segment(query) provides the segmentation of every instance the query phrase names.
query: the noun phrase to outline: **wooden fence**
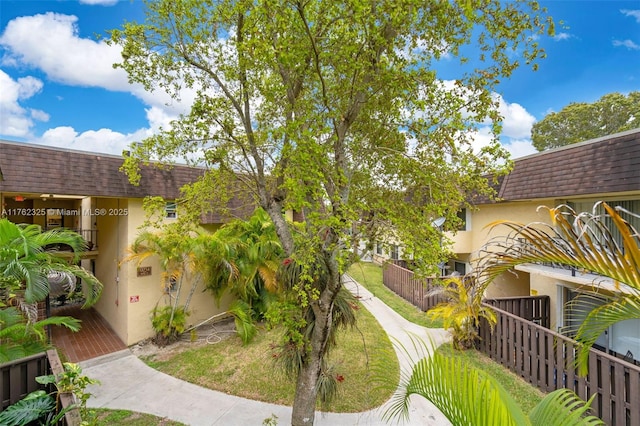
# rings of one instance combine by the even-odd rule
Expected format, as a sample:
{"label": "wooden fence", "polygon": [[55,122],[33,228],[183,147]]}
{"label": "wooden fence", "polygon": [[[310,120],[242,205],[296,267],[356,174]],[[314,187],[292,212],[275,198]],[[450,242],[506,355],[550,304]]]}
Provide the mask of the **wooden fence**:
{"label": "wooden fence", "polygon": [[490,305],[542,326],[546,328],[550,328],[550,297],[543,294],[543,296],[504,297],[500,298],[486,299],[485,302]]}
{"label": "wooden fence", "polygon": [[594,349],[590,350],[587,375],[583,377],[579,376],[575,364],[577,344],[574,340],[512,314],[494,307],[498,321],[493,332],[486,322],[482,322],[479,332],[478,350],[486,354],[495,361],[501,364],[544,392],[549,392],[561,388],[569,388],[586,401],[595,394],[592,406],[595,414],[608,424],[614,426],[640,426],[640,367],[616,357]]}
{"label": "wooden fence", "polygon": [[427,311],[445,299],[440,295],[429,295],[428,293],[436,286],[433,278],[413,279],[413,272],[405,268],[403,261],[394,261],[383,264],[383,281],[384,285],[406,300],[419,308],[423,311]]}
{"label": "wooden fence", "polygon": [[[0,364],[0,411],[17,402],[33,391],[42,389],[49,393],[56,393],[55,385],[44,386],[36,382],[35,377],[51,374],[60,375],[64,370],[56,349],[41,353],[6,363]],[[82,421],[77,407],[67,411],[59,426],[79,426]],[[70,394],[59,394],[61,408],[64,409],[74,404],[74,397]]]}
{"label": "wooden fence", "polygon": [[[0,364],[0,389],[1,411],[25,397],[29,393],[44,388],[35,381],[35,377],[49,374],[49,365],[46,353],[42,353],[34,355],[15,361]],[[51,389],[46,390],[51,392]]]}
{"label": "wooden fence", "polygon": [[[495,310],[498,322],[493,331],[486,322],[482,322],[479,331],[480,339],[476,348],[544,392],[549,392],[561,388],[569,388],[586,401],[595,394],[592,407],[595,414],[610,426],[640,426],[640,367],[616,357],[594,349],[589,352],[588,373],[585,377],[579,376],[575,364],[577,344],[574,340],[548,329],[549,313],[549,304],[545,297],[522,297],[522,303],[513,298],[491,299],[490,306]],[[425,311],[440,302],[425,295],[432,284],[431,280],[415,280],[411,271],[388,262],[383,269],[383,281],[385,285],[406,300]]]}

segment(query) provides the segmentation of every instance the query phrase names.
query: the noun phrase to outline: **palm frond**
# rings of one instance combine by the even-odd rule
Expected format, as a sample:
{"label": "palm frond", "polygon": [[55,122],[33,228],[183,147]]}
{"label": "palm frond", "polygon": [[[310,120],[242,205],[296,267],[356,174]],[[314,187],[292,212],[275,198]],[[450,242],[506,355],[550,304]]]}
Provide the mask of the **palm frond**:
{"label": "palm frond", "polygon": [[609,302],[603,305],[587,308],[588,313],[583,322],[579,326],[575,335],[575,339],[581,343],[576,360],[579,368],[579,372],[583,375],[587,373],[587,369],[590,349],[601,335],[613,325],[622,321],[634,319],[640,319],[640,297],[631,298],[626,295],[609,299]]}
{"label": "palm frond", "polygon": [[532,425],[559,426],[579,426],[606,425],[603,421],[597,417],[588,414],[590,409],[590,405],[595,397],[595,395],[587,402],[583,401],[573,392],[568,389],[558,389],[546,395],[541,402],[534,407],[529,415]]}
{"label": "palm frond", "polygon": [[406,347],[400,347],[414,363],[412,371],[402,373],[400,386],[383,416],[386,421],[402,418],[408,419],[410,396],[419,395],[433,403],[452,424],[481,426],[486,425],[512,425],[517,426],[530,424],[527,418],[510,396],[494,379],[480,371],[472,368],[459,359],[446,357],[437,352],[429,355],[433,351],[422,341],[413,337],[412,342],[419,358],[416,362]]}

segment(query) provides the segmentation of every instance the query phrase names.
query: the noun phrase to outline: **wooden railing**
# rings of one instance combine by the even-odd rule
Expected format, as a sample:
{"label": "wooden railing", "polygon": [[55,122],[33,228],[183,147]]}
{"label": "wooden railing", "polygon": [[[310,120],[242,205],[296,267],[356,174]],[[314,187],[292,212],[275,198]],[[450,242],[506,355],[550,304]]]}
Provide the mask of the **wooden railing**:
{"label": "wooden railing", "polygon": [[[616,357],[594,349],[590,351],[588,363],[588,374],[584,377],[579,376],[575,363],[578,345],[574,340],[548,329],[549,301],[544,297],[522,297],[522,302],[516,302],[514,298],[494,299],[490,301],[499,321],[492,331],[486,321],[481,322],[477,349],[544,392],[549,392],[561,388],[569,388],[586,401],[595,394],[592,406],[594,413],[610,426],[640,426],[640,367]],[[414,305],[425,311],[439,302],[424,296],[432,284],[432,280],[414,280],[412,272],[388,262],[383,268],[383,281],[386,286]]]}
{"label": "wooden railing", "polygon": [[[30,393],[43,388],[43,386],[37,383],[34,377],[49,374],[49,363],[45,352],[38,354],[23,358],[18,360],[0,364],[0,399],[2,404],[0,411],[17,402]],[[46,390],[51,392],[51,389]]]}
{"label": "wooden railing", "polygon": [[633,426],[640,425],[640,367],[608,354],[594,349],[590,351],[588,363],[588,374],[583,377],[579,376],[575,364],[578,345],[574,340],[546,328],[494,307],[498,321],[493,332],[484,320],[479,329],[480,339],[476,348],[490,357],[544,392],[548,392],[561,388],[569,388],[586,401],[595,394],[592,408],[595,414],[608,424],[614,426]]}
{"label": "wooden railing", "polygon": [[416,279],[412,278],[415,273],[399,265],[404,261],[393,261],[383,264],[383,281],[384,285],[406,300],[419,308],[423,311],[427,311],[445,299],[440,295],[429,295],[428,293],[436,286],[433,278]]}
{"label": "wooden railing", "polygon": [[550,297],[543,294],[543,296],[506,297],[500,298],[486,299],[485,302],[490,305],[542,326],[546,328],[550,328]]}
{"label": "wooden railing", "polygon": [[[60,375],[64,370],[56,349],[41,353],[6,363],[0,364],[0,411],[17,402],[33,391],[42,389],[49,393],[56,393],[54,385],[45,386],[36,382],[35,377],[51,374]],[[78,408],[73,408],[66,412],[64,419],[59,425],[78,426],[82,423]],[[69,394],[60,394],[60,409],[66,409],[74,404],[74,397]]]}

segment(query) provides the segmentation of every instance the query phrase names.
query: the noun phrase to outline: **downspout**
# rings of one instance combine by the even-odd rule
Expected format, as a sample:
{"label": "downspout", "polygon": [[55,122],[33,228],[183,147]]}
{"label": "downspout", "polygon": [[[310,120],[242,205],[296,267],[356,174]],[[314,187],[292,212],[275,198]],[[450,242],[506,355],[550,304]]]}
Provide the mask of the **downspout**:
{"label": "downspout", "polygon": [[[117,219],[116,242],[116,279],[115,277],[116,287],[115,304],[118,308],[119,304],[119,289],[120,275],[119,277],[120,265],[119,255],[120,249],[120,215],[116,215]],[[117,204],[118,212],[120,209],[120,200],[118,197]]]}

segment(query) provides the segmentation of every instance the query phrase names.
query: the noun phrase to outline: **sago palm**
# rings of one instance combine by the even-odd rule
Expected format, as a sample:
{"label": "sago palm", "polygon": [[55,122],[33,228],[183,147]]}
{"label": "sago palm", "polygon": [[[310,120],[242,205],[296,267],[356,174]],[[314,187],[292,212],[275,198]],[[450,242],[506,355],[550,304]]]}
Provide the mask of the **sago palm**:
{"label": "sago palm", "polygon": [[[415,362],[411,371],[402,374],[400,386],[383,416],[387,420],[408,418],[410,399],[411,395],[419,395],[433,403],[454,426],[494,426],[524,426],[531,425],[562,426],[605,425],[600,419],[589,414],[589,403],[585,403],[570,390],[562,389],[550,393],[529,413],[524,413],[518,404],[498,382],[486,373],[467,364],[461,359],[447,357],[436,351],[432,356],[426,344],[414,337],[412,342],[421,358]],[[409,351],[404,348],[410,360]]]}
{"label": "sago palm", "polygon": [[[79,252],[85,249],[86,243],[80,235],[70,230],[62,229],[55,229],[42,232],[41,227],[37,225],[22,224],[18,225],[6,219],[0,219],[0,277],[3,285],[13,286],[17,288],[3,290],[15,291],[16,296],[31,304],[44,300],[50,291],[49,276],[58,272],[81,278],[85,286],[85,302],[83,307],[88,307],[94,304],[99,298],[103,287],[99,280],[89,272],[75,264],[79,259]],[[51,248],[59,245],[64,245],[71,248],[71,259],[65,256],[69,253],[63,253]]]}
{"label": "sago palm", "polygon": [[549,209],[551,223],[534,223],[526,225],[508,221],[499,221],[490,226],[505,226],[512,229],[508,236],[493,239],[484,247],[479,264],[480,278],[486,285],[501,274],[520,264],[547,262],[597,274],[611,279],[619,292],[609,296],[600,293],[607,303],[594,305],[589,297],[579,298],[574,304],[575,309],[582,310],[586,317],[576,330],[575,339],[582,344],[577,355],[581,373],[586,373],[589,350],[601,334],[614,324],[626,320],[640,318],[640,235],[620,214],[622,209],[612,207],[605,203],[597,203],[595,209],[602,205],[605,214],[587,213],[577,213],[565,205]]}

